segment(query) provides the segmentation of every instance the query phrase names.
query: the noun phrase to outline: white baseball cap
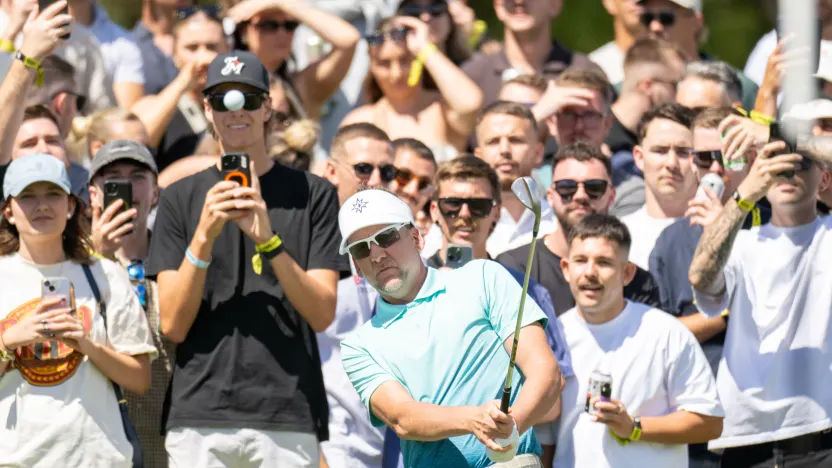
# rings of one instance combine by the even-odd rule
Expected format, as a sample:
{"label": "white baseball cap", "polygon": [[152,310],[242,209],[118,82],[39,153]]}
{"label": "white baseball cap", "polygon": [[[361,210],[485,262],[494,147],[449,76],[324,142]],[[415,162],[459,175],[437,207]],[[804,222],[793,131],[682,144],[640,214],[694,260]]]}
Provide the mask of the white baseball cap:
{"label": "white baseball cap", "polygon": [[407,204],[395,195],[387,191],[378,189],[370,189],[360,191],[347,199],[340,209],[338,219],[342,238],[339,251],[342,255],[347,253],[348,238],[357,231],[370,226],[387,224],[392,225],[402,223],[415,223],[411,210]]}
{"label": "white baseball cap", "polygon": [[793,106],[783,117],[784,120],[791,119],[809,121],[813,121],[821,119],[827,119],[832,118],[832,100],[826,99],[817,99],[809,102]]}
{"label": "white baseball cap", "polygon": [[[680,6],[694,11],[698,13],[702,13],[702,0],[669,0]],[[638,4],[639,3],[643,3],[644,0],[639,0]]]}

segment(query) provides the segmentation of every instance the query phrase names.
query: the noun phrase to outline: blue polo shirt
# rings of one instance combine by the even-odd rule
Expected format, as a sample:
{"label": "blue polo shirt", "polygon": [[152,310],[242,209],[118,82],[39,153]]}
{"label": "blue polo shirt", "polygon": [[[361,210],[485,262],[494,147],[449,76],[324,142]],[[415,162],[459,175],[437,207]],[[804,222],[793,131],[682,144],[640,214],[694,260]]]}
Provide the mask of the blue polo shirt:
{"label": "blue polo shirt", "polygon": [[[370,397],[381,384],[391,380],[397,380],[416,401],[443,406],[478,406],[500,397],[510,356],[502,343],[515,332],[518,308],[522,289],[507,270],[495,262],[477,260],[451,272],[429,268],[425,282],[414,301],[405,305],[391,305],[378,298],[376,315],[342,343],[342,361],[347,374],[365,406],[369,408]],[[486,467],[493,463],[487,458],[485,446],[471,434],[433,442],[402,441],[402,449],[406,466],[451,466]],[[533,300],[526,298],[522,327],[539,322],[546,328],[546,316]],[[518,453],[542,453],[531,428],[521,436]],[[524,379],[518,368],[511,401],[516,399]],[[384,424],[370,411],[370,419],[375,426]]]}

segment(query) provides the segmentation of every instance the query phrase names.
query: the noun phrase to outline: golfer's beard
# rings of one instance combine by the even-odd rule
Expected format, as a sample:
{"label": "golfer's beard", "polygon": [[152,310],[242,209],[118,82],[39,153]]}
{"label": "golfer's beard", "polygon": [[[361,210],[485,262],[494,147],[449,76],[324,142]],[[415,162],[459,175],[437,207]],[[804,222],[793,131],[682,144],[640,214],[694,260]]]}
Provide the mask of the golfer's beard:
{"label": "golfer's beard", "polygon": [[395,293],[400,292],[405,287],[409,274],[407,271],[397,267],[398,273],[395,278],[386,281],[385,284],[376,284],[375,288],[382,294],[390,296],[395,296]]}

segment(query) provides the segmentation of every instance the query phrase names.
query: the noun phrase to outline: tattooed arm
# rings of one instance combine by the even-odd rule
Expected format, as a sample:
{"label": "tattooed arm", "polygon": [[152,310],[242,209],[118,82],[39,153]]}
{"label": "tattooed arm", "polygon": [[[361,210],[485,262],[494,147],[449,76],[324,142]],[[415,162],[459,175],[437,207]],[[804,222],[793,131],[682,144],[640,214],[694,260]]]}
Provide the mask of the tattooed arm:
{"label": "tattooed arm", "polygon": [[689,272],[689,280],[695,289],[706,294],[717,295],[725,292],[725,279],[723,271],[731,252],[734,241],[748,213],[742,210],[732,198],[727,203],[721,213],[713,223],[706,227],[696,249]]}

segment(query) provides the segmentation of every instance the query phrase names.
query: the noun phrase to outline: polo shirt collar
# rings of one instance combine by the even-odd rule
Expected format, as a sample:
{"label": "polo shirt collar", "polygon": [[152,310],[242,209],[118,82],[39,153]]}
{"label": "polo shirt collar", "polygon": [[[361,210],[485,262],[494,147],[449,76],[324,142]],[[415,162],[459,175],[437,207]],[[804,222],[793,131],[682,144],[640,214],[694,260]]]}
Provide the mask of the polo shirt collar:
{"label": "polo shirt collar", "polygon": [[381,328],[387,328],[404,315],[410,308],[414,307],[444,291],[445,291],[445,283],[440,273],[436,269],[426,266],[427,272],[425,280],[416,297],[412,302],[402,305],[396,305],[387,303],[379,294],[377,301],[377,309],[375,319],[377,319]]}

